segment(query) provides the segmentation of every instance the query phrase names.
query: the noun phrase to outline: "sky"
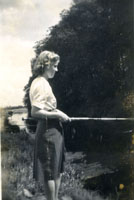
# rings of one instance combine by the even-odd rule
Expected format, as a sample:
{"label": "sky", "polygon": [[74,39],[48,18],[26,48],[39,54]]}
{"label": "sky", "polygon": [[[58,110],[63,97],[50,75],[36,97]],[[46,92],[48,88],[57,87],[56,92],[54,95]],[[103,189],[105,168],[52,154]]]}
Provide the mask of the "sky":
{"label": "sky", "polygon": [[64,9],[68,9],[72,4],[72,0],[0,0],[0,83],[0,107],[13,106],[23,105],[23,101],[24,93],[23,89],[25,85],[26,85],[31,74],[30,61],[35,55],[33,48],[36,42],[44,38],[48,31],[50,27],[58,23],[60,19],[60,14]]}

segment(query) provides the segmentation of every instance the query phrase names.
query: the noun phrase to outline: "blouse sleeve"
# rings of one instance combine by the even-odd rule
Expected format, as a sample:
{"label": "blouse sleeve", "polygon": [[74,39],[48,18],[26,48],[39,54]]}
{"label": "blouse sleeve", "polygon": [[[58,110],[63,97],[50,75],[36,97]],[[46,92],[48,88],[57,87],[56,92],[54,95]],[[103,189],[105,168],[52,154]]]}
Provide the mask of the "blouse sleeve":
{"label": "blouse sleeve", "polygon": [[48,89],[49,89],[47,85],[47,83],[46,85],[43,81],[39,80],[41,81],[38,81],[34,83],[33,84],[30,89],[30,97],[31,105],[34,106],[39,107],[37,108],[48,110],[46,111],[50,110],[50,108],[47,104],[48,94]]}

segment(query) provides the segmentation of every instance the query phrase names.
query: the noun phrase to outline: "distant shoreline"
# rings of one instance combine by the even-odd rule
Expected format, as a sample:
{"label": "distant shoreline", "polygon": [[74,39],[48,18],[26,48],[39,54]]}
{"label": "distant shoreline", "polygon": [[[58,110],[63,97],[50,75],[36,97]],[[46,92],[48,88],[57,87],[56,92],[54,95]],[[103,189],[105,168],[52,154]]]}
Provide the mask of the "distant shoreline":
{"label": "distant shoreline", "polygon": [[5,107],[4,110],[9,112],[10,111],[14,113],[12,114],[16,114],[19,113],[17,114],[23,113],[27,113],[27,108],[23,106],[15,106],[11,107]]}

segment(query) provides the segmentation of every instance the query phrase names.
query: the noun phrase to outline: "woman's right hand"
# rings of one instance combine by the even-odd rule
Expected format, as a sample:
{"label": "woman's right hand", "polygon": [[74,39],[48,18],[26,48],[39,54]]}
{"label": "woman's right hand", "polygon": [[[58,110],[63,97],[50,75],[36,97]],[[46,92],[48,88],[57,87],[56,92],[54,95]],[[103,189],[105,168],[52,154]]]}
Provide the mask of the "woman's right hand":
{"label": "woman's right hand", "polygon": [[56,110],[58,115],[59,120],[62,122],[64,122],[71,121],[68,115],[67,115],[63,112],[59,110]]}

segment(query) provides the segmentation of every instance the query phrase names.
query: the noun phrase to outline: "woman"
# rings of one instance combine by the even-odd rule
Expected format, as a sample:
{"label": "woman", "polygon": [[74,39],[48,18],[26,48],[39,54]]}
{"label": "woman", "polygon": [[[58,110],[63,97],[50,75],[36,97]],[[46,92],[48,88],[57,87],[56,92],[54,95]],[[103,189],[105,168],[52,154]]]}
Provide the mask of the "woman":
{"label": "woman", "polygon": [[58,70],[58,64],[60,60],[59,56],[53,52],[48,51],[44,51],[40,53],[40,54],[33,68],[33,72],[36,77],[33,81],[30,88],[30,100],[32,108],[31,113],[32,117],[37,118],[38,120],[37,128],[36,133],[35,156],[34,163],[34,178],[38,181],[43,181],[46,191],[47,200],[58,200],[58,193],[60,185],[61,177],[63,171],[64,151],[64,142],[62,126],[62,122],[70,121],[70,118],[66,114],[61,111],[57,109],[57,103],[51,87],[48,82],[48,78],[49,79],[53,78],[55,74]]}

